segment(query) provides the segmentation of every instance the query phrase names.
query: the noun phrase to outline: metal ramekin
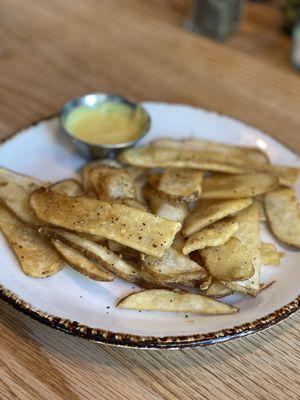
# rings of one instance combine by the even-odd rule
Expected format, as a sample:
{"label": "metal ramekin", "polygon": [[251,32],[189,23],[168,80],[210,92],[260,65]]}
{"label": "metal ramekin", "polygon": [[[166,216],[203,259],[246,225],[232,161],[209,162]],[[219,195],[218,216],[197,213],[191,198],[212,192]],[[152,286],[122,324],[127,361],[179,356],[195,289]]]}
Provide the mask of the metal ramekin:
{"label": "metal ramekin", "polygon": [[[91,93],[69,101],[62,108],[59,115],[60,121],[60,128],[64,135],[71,139],[78,151],[87,159],[98,159],[114,157],[117,153],[126,148],[134,146],[137,142],[143,138],[150,129],[151,121],[149,114],[147,112],[140,104],[132,102],[123,97],[118,95],[97,93]],[[137,139],[127,142],[115,144],[92,144],[79,139],[73,136],[73,134],[66,129],[66,120],[71,111],[80,106],[85,106],[93,108],[107,101],[124,104],[133,109],[140,108],[145,115],[146,119],[146,123],[144,128]]]}

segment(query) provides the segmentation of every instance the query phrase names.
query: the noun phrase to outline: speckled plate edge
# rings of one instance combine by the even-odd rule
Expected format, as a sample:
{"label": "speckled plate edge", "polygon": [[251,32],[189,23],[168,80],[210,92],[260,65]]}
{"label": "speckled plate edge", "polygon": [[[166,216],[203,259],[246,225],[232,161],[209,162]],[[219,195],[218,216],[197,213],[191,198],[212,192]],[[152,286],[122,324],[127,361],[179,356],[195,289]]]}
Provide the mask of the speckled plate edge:
{"label": "speckled plate edge", "polygon": [[[14,293],[0,284],[0,298],[22,313],[43,324],[68,334],[99,343],[122,347],[146,349],[180,349],[207,346],[232,340],[247,336],[267,329],[277,324],[292,315],[300,309],[300,296],[281,308],[263,317],[251,322],[230,328],[204,334],[197,334],[181,336],[166,336],[164,337],[142,336],[123,333],[110,332],[99,328],[93,328],[83,325],[76,321],[73,321],[49,314],[36,308],[19,297]],[[0,145],[12,139],[19,133],[47,120],[56,117],[56,113],[33,123],[19,130],[8,137],[0,141]]]}

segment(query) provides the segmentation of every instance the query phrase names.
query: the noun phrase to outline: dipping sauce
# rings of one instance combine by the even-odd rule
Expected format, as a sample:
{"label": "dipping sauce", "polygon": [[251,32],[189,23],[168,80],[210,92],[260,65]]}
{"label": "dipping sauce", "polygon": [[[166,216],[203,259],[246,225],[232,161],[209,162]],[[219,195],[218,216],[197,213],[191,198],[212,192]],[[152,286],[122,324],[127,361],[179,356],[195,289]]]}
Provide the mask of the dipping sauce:
{"label": "dipping sauce", "polygon": [[147,125],[148,121],[146,114],[143,109],[139,107],[133,108],[124,104],[118,103],[111,101],[107,101],[95,107],[80,106],[71,111],[66,120],[65,125],[67,129],[72,135],[80,140],[96,145],[107,144],[115,144],[124,143],[136,140],[144,131]]}

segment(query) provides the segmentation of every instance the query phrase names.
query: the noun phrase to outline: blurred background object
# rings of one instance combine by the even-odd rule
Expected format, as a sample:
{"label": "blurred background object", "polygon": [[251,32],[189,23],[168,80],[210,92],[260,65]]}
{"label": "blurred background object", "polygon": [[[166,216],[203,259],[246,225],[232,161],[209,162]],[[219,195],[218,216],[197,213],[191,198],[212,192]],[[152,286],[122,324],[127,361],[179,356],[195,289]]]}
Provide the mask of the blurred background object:
{"label": "blurred background object", "polygon": [[292,64],[296,69],[300,70],[300,19],[298,19],[293,28],[292,35],[292,45],[291,60]]}
{"label": "blurred background object", "polygon": [[191,4],[189,16],[185,24],[186,27],[193,32],[197,33],[222,41],[226,39],[229,35],[237,29],[243,11],[245,0],[193,0]]}
{"label": "blurred background object", "polygon": [[295,68],[300,70],[300,0],[286,0],[283,7],[284,21],[284,27],[287,32],[292,34],[292,43],[291,60],[292,64]]}
{"label": "blurred background object", "polygon": [[295,25],[296,25],[300,18],[300,0],[286,0],[283,6],[284,22],[284,27],[286,31],[290,33],[292,32]]}

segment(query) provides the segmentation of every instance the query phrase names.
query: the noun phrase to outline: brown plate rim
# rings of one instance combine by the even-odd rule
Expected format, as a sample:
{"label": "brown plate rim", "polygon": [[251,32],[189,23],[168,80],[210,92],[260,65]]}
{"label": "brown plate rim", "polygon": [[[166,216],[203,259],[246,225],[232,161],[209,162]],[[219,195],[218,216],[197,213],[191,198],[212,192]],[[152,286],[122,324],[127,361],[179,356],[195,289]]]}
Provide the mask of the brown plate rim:
{"label": "brown plate rim", "polygon": [[[92,328],[74,321],[49,314],[33,306],[19,297],[14,293],[0,284],[0,298],[24,314],[41,323],[68,334],[99,343],[131,348],[154,349],[177,349],[190,348],[202,346],[207,346],[236,339],[260,332],[277,324],[290,316],[299,310],[300,306],[300,295],[288,304],[269,314],[252,322],[246,323],[238,326],[209,333],[178,336],[168,336],[162,337],[148,336],[144,336],[122,333],[111,332],[98,328]],[[51,119],[58,116],[55,114],[39,120],[19,130],[3,140],[0,140],[0,145],[12,139],[18,134],[40,123]],[[291,148],[290,150],[297,155]]]}

